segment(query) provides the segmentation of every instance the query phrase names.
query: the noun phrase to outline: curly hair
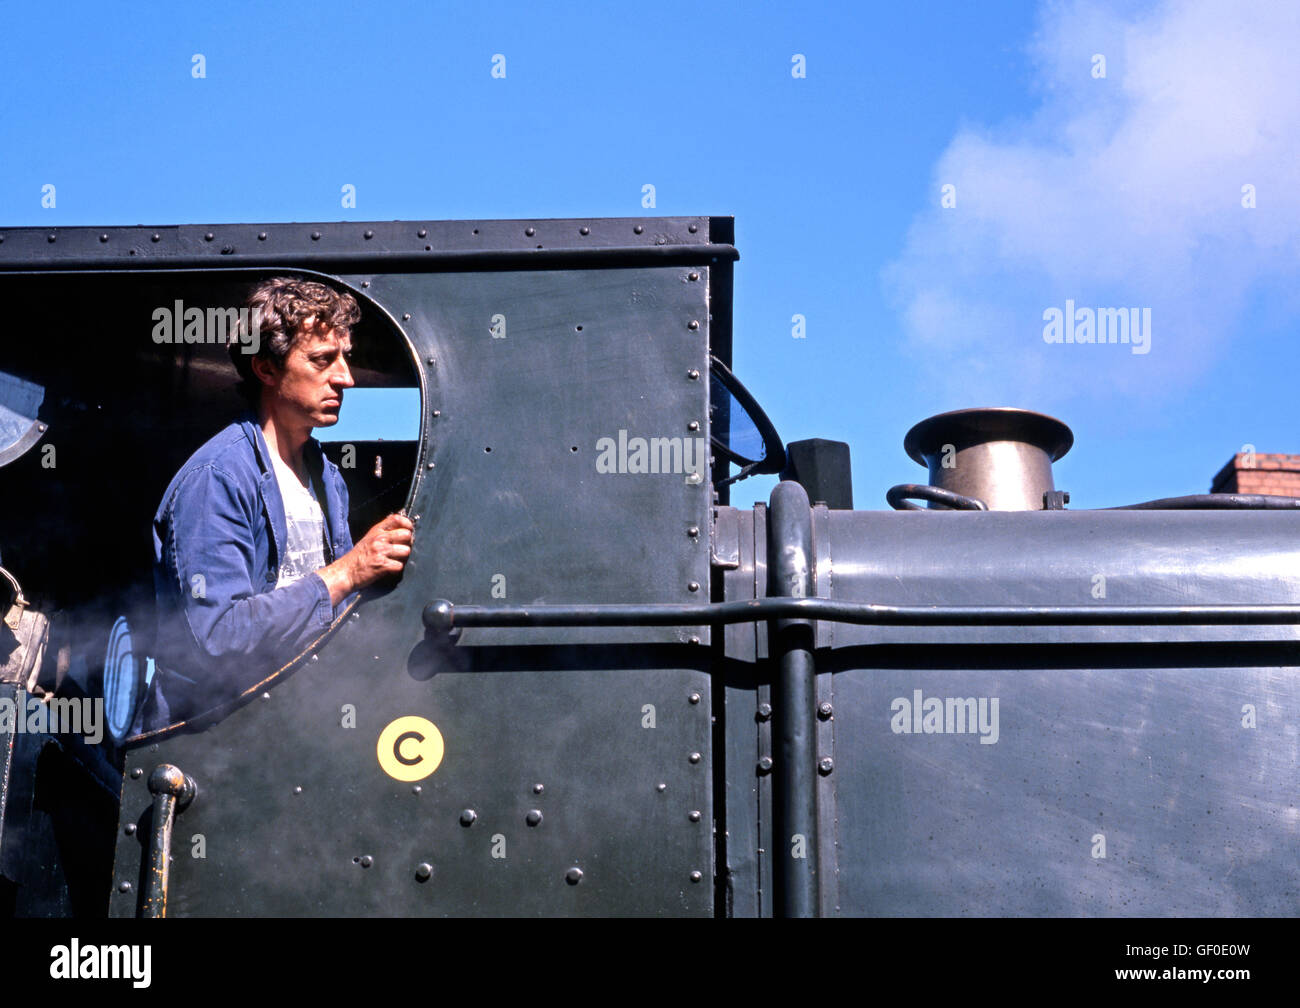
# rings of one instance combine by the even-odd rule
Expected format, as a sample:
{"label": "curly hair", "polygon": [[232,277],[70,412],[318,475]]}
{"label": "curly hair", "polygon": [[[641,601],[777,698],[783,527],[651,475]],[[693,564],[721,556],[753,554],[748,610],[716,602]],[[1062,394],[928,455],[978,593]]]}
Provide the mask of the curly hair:
{"label": "curly hair", "polygon": [[[360,309],[351,294],[337,291],[323,283],[291,277],[277,277],[258,284],[246,299],[247,318],[257,326],[259,342],[256,354],[245,353],[241,345],[247,342],[243,328],[229,344],[229,354],[239,376],[237,388],[241,396],[255,406],[260,397],[262,385],[251,368],[253,356],[273,361],[280,369],[295,345],[313,333],[323,334],[333,330],[344,336],[360,320]],[[306,324],[308,319],[313,319],[310,329]]]}

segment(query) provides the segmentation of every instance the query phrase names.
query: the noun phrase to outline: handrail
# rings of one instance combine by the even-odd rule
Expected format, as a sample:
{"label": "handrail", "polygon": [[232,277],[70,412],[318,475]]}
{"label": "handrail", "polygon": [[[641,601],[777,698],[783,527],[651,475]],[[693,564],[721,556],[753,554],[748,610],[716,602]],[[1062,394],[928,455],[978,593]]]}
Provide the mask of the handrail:
{"label": "handrail", "polygon": [[805,619],[864,625],[1146,625],[1227,625],[1300,623],[1300,605],[1152,605],[1130,606],[1104,605],[887,605],[816,598],[772,597],[734,602],[683,604],[590,604],[495,607],[456,605],[446,600],[435,600],[423,609],[423,622],[428,630],[442,632],[471,627],[646,626],[724,625],[779,619]]}

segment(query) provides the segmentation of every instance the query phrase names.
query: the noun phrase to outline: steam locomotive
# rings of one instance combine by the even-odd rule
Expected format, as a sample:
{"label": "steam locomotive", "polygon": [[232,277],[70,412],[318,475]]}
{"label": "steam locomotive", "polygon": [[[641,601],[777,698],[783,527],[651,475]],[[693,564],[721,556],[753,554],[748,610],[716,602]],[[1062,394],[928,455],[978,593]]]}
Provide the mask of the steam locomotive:
{"label": "steam locomotive", "polygon": [[[904,444],[929,477],[891,489],[888,509],[854,510],[846,444],[816,440],[787,445],[731,370],[734,231],[730,217],[0,229],[0,295],[8,320],[0,362],[0,914],[24,916],[836,915],[1291,916],[1300,904],[1296,647],[1300,602],[1300,500],[1215,494],[1101,511],[1071,510],[1050,469],[1073,440],[1064,423],[1018,409],[963,410],[919,422]],[[156,329],[157,310],[227,312],[255,282],[279,275],[319,278],[360,303],[353,372],[369,427],[322,443],[348,483],[354,537],[394,510],[415,522],[414,551],[400,579],[364,593],[310,647],[236,698],[161,731],[132,735],[131,723],[153,675],[154,604],[149,517],[180,463],[241,409],[223,343]],[[767,505],[733,507],[729,490],[746,475],[782,473]]]}

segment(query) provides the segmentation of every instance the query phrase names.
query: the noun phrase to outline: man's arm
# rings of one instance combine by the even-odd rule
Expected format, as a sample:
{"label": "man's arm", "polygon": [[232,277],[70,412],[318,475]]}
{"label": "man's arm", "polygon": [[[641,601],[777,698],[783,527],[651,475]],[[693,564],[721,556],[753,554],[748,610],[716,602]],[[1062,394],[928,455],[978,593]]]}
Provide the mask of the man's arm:
{"label": "man's arm", "polygon": [[165,565],[175,590],[179,593],[190,635],[201,652],[214,659],[254,655],[282,663],[294,657],[330,626],[334,608],[349,595],[401,570],[411,550],[413,524],[405,515],[391,515],[372,528],[363,539],[335,562],[282,588],[255,590],[275,581],[275,571],[261,572],[253,535],[254,523],[264,521],[258,496],[241,490],[236,478],[212,465],[191,472],[176,490],[161,539]]}
{"label": "man's arm", "polygon": [[333,615],[331,592],[318,572],[283,588],[263,590],[275,572],[260,570],[254,538],[255,523],[264,521],[257,495],[241,489],[235,477],[214,466],[204,466],[187,475],[175,492],[160,534],[164,567],[182,602],[182,610],[193,642],[203,654],[215,659],[233,656],[257,656],[278,661],[290,659],[330,625]]}

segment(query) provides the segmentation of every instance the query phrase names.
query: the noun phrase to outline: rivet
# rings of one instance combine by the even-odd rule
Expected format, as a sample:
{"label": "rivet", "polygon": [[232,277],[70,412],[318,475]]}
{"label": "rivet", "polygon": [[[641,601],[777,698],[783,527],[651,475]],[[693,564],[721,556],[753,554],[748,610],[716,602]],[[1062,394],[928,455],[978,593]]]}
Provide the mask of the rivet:
{"label": "rivet", "polygon": [[230,255],[234,253],[234,247],[231,245],[224,245],[221,250],[221,255]]}
{"label": "rivet", "polygon": [[828,775],[832,772],[834,767],[833,760],[829,757],[823,757],[818,764],[818,770],[823,775]]}
{"label": "rivet", "polygon": [[700,752],[692,752],[689,757],[689,762],[693,764],[698,764],[702,758]]}
{"label": "rivet", "polygon": [[130,836],[135,834],[137,828],[136,824],[132,823],[125,826],[125,830],[126,835]]}
{"label": "rivet", "polygon": [[260,232],[258,235],[258,241],[265,241],[267,238],[267,232]]}
{"label": "rivet", "polygon": [[435,464],[434,462],[430,462],[426,465],[427,470],[431,470],[435,468]]}
{"label": "rivet", "polygon": [[204,239],[206,241],[212,241],[214,238],[214,234],[210,232],[205,234]]}
{"label": "rivet", "polygon": [[58,237],[54,234],[50,234],[47,236],[47,240],[50,244],[56,242],[57,238]]}
{"label": "rivet", "polygon": [[689,430],[693,432],[700,430],[700,423],[697,421],[692,421],[687,424]]}
{"label": "rivet", "polygon": [[698,704],[701,699],[701,695],[697,692],[693,692],[688,696],[689,703],[693,704]]}
{"label": "rivet", "polygon": [[662,782],[656,785],[656,790],[661,793],[665,792],[667,788],[667,784]]}
{"label": "rivet", "polygon": [[693,592],[697,592],[700,586],[698,582],[694,581],[690,581],[687,586],[689,591]]}
{"label": "rivet", "polygon": [[318,231],[313,231],[311,234],[311,239],[314,241],[319,240],[322,234]]}
{"label": "rivet", "polygon": [[373,858],[369,855],[365,855],[360,858],[360,864],[362,868],[369,868],[373,863]]}
{"label": "rivet", "polygon": [[422,793],[422,786],[418,784],[412,786],[412,794],[418,795]]}
{"label": "rivet", "polygon": [[536,827],[541,823],[543,816],[542,811],[535,809],[531,809],[526,815],[526,822],[529,827]]}
{"label": "rivet", "polygon": [[292,792],[296,795],[303,793],[303,788],[300,786],[295,786]]}
{"label": "rivet", "polygon": [[110,237],[106,234],[101,234],[98,240],[102,243],[107,243]]}
{"label": "rivet", "polygon": [[423,882],[428,881],[432,874],[433,869],[431,865],[427,863],[421,863],[416,867],[415,874],[416,881]]}
{"label": "rivet", "polygon": [[360,616],[359,612],[353,612],[351,616],[351,620],[359,620],[359,616]]}
{"label": "rivet", "polygon": [[370,285],[370,281],[367,280],[362,282],[361,286],[363,287],[361,288],[368,288]]}
{"label": "rivet", "polygon": [[363,234],[363,239],[370,240],[373,236],[373,230],[366,230]]}
{"label": "rivet", "polygon": [[643,233],[643,226],[639,225],[634,225],[634,233],[639,235]]}
{"label": "rivet", "polygon": [[763,756],[758,761],[757,766],[759,773],[766,773],[771,771],[773,764],[773,762],[770,756]]}
{"label": "rivet", "polygon": [[[426,364],[430,366],[434,365],[436,362],[436,357],[431,356],[426,359]],[[409,314],[408,316],[404,317],[409,318]]]}
{"label": "rivet", "polygon": [[822,702],[818,708],[818,716],[823,720],[831,719],[833,712],[833,708],[830,702]]}
{"label": "rivet", "polygon": [[264,692],[261,697],[264,701],[268,701],[272,698],[269,692]]}
{"label": "rivet", "polygon": [[693,330],[697,330],[700,328],[700,324],[698,320],[691,320],[688,324],[688,329]]}
{"label": "rivet", "polygon": [[583,879],[583,873],[580,868],[574,867],[566,871],[565,879],[568,884],[572,885],[576,885]]}
{"label": "rivet", "polygon": [[136,767],[131,772],[131,777],[134,779],[138,779],[143,776],[143,772],[142,768]]}
{"label": "rivet", "polygon": [[701,820],[701,813],[697,810],[693,810],[689,813],[688,817],[691,822],[696,823]]}
{"label": "rivet", "polygon": [[688,536],[692,538],[698,538],[700,531],[697,526],[691,526],[687,531]]}
{"label": "rivet", "polygon": [[432,411],[432,416],[435,418],[440,417],[441,411],[437,409]]}
{"label": "rivet", "polygon": [[762,702],[757,705],[757,714],[759,719],[765,721],[769,719],[772,715],[772,708],[770,703]]}
{"label": "rivet", "polygon": [[687,373],[688,379],[693,380],[698,380],[700,373],[697,369],[690,369]]}
{"label": "rivet", "polygon": [[701,643],[700,637],[697,635],[691,635],[688,640],[690,644],[697,645]]}
{"label": "rivet", "polygon": [[477,813],[472,809],[464,809],[460,815],[460,820],[461,825],[468,827],[477,819]]}
{"label": "rivet", "polygon": [[584,236],[589,235],[590,231],[589,227],[583,225],[580,229],[580,234]]}
{"label": "rivet", "polygon": [[692,224],[688,226],[688,231],[693,234],[697,232],[698,228],[697,224]]}
{"label": "rivet", "polygon": [[544,791],[544,784],[538,783],[533,786],[533,793],[538,794],[542,794]]}
{"label": "rivet", "polygon": [[403,313],[402,317],[403,321],[409,321],[411,317],[411,313]]}
{"label": "rivet", "polygon": [[310,657],[309,661],[315,662],[319,660],[318,654],[313,653]]}
{"label": "rivet", "polygon": [[688,280],[693,282],[698,281],[700,275],[696,272],[692,272],[688,274]]}
{"label": "rivet", "polygon": [[421,517],[420,514],[415,514],[411,516],[413,524],[419,522]]}
{"label": "rivet", "polygon": [[155,233],[151,235],[151,241],[156,243],[160,241],[160,235]]}
{"label": "rivet", "polygon": [[120,893],[129,893],[132,889],[132,884],[128,881],[124,881],[119,884],[118,889]]}
{"label": "rivet", "polygon": [[38,426],[38,430],[43,434],[47,429],[47,425],[41,422]]}
{"label": "rivet", "polygon": [[525,235],[531,237],[535,235],[535,228],[530,226],[525,229]]}
{"label": "rivet", "polygon": [[418,238],[425,238],[427,235],[427,229],[421,228],[417,233]]}
{"label": "rivet", "polygon": [[695,870],[690,873],[690,879],[692,883],[699,883],[702,879],[702,874],[699,870]]}

